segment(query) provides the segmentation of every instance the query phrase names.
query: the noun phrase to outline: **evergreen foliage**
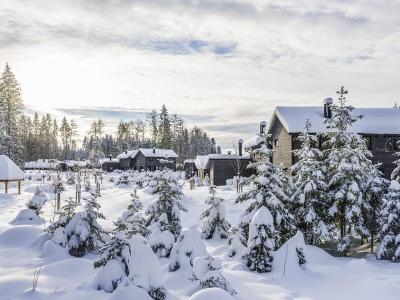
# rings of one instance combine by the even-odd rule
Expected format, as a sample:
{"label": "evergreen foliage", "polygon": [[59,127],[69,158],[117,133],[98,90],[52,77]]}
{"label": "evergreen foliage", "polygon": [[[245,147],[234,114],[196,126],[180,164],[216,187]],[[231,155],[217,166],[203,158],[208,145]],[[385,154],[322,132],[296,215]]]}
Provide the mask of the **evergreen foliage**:
{"label": "evergreen foliage", "polygon": [[325,239],[328,235],[328,231],[326,223],[327,217],[326,212],[329,205],[326,195],[327,191],[327,185],[325,181],[325,176],[323,170],[323,160],[321,151],[315,147],[318,143],[317,137],[310,134],[311,123],[306,119],[304,132],[297,137],[302,146],[298,150],[293,151],[298,160],[291,169],[294,174],[293,180],[294,184],[294,192],[291,197],[297,228],[303,232],[307,243],[313,245]]}
{"label": "evergreen foliage", "polygon": [[216,193],[215,186],[210,186],[209,191],[209,196],[205,202],[209,206],[201,215],[201,219],[202,221],[201,226],[202,238],[206,239],[210,239],[214,237],[218,237],[222,239],[226,239],[229,235],[230,225],[225,218],[225,211],[224,198],[216,197]]}

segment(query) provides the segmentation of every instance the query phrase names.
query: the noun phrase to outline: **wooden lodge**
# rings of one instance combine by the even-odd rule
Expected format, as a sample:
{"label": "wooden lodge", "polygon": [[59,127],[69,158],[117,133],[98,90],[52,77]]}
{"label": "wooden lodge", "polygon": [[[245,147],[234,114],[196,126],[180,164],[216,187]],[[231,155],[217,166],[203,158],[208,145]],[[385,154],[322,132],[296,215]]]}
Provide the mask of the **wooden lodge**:
{"label": "wooden lodge", "polygon": [[178,156],[173,150],[157,149],[155,148],[151,149],[141,148],[139,149],[130,151],[126,151],[117,156],[120,162],[121,169],[126,170],[128,169],[137,170],[153,171],[162,169],[166,167],[167,168],[174,170],[176,169],[176,163]]}

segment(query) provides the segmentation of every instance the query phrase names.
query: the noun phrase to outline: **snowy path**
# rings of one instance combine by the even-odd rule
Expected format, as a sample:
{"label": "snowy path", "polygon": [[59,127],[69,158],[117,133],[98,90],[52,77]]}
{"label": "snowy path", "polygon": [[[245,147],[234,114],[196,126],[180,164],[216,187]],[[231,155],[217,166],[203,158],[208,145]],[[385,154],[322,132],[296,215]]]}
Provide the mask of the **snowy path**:
{"label": "snowy path", "polygon": [[[379,299],[392,300],[399,299],[400,289],[400,265],[376,261],[374,257],[363,259],[352,259],[334,258],[316,247],[307,247],[308,263],[307,270],[302,270],[290,264],[286,265],[286,272],[283,277],[283,263],[280,257],[276,257],[274,271],[268,274],[259,274],[248,272],[238,259],[228,258],[226,240],[206,241],[207,251],[222,261],[224,273],[243,300],[295,300],[325,300],[350,299],[374,300]],[[100,300],[117,299],[111,294],[89,288],[85,284],[93,279],[96,273],[92,265],[96,255],[88,255],[83,258],[74,258],[60,252],[45,258],[41,257],[41,247],[33,245],[38,235],[42,234],[43,225],[26,225],[12,226],[8,224],[23,207],[35,189],[36,182],[25,182],[22,195],[0,195],[0,300],[17,299],[95,299]],[[131,189],[127,187],[116,187],[105,176],[102,196],[99,200],[107,220],[102,221],[102,225],[108,229],[112,228],[112,223],[128,205]],[[194,283],[188,280],[191,275],[190,270],[182,270],[172,273],[167,270],[168,260],[164,258],[161,262],[164,272],[164,278],[171,300],[187,300]],[[181,214],[183,227],[197,226],[201,212],[205,209],[204,201],[207,196],[207,188],[203,187],[190,190],[185,186],[184,193],[186,197],[184,202],[189,211]],[[245,204],[234,204],[235,192],[218,189],[218,196],[225,198],[228,222],[236,224]],[[42,266],[37,293],[24,292],[31,288],[34,266]],[[146,207],[155,197],[140,190],[138,194]],[[45,220],[48,221],[52,215],[52,205],[45,205]],[[73,186],[67,186],[68,190],[63,196],[74,196]]]}

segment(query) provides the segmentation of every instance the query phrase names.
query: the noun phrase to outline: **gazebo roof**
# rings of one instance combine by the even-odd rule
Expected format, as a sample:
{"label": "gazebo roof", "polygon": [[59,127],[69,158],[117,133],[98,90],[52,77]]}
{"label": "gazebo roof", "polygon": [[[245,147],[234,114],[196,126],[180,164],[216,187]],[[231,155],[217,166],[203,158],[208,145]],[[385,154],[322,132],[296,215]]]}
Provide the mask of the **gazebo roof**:
{"label": "gazebo roof", "polygon": [[24,173],[8,156],[4,155],[0,155],[0,181],[4,181],[11,180],[9,181],[16,180],[23,180],[24,178]]}

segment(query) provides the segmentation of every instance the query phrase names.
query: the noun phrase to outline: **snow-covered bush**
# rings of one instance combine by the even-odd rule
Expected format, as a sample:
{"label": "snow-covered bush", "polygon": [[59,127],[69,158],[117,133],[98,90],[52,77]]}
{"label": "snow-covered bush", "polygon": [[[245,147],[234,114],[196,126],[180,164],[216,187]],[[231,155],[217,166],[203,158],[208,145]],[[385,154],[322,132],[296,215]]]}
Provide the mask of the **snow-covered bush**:
{"label": "snow-covered bush", "polygon": [[273,221],[273,218],[269,210],[263,206],[255,213],[249,226],[249,235],[246,249],[243,254],[242,257],[244,264],[252,271],[256,271],[260,273],[268,272],[272,271],[272,267],[275,244],[275,233]]}
{"label": "snow-covered bush", "polygon": [[76,180],[74,172],[68,172],[66,175],[66,180],[67,184],[72,185],[76,183]]}
{"label": "snow-covered bush", "polygon": [[210,186],[209,191],[209,197],[204,202],[210,206],[201,214],[201,219],[202,221],[201,226],[202,238],[206,239],[210,239],[214,237],[218,237],[223,239],[227,238],[229,234],[230,224],[226,221],[225,216],[225,210],[224,199],[216,196],[215,186]]}
{"label": "snow-covered bush", "polygon": [[94,250],[104,243],[104,237],[106,233],[102,227],[97,222],[98,219],[104,219],[103,214],[99,212],[100,206],[95,196],[91,196],[86,202],[83,212],[79,212],[74,215],[65,227],[65,232],[67,236],[68,240],[69,254],[79,257],[84,255],[88,251]]}
{"label": "snow-covered bush", "polygon": [[148,239],[148,243],[159,256],[164,257],[168,257],[174,243],[178,237],[181,231],[180,210],[187,211],[181,201],[182,197],[182,188],[176,175],[172,172],[168,170],[164,170],[157,175],[158,177],[159,184],[156,188],[158,196],[156,200],[147,208],[146,213],[148,217],[147,222],[150,231]]}
{"label": "snow-covered bush", "polygon": [[327,191],[327,186],[323,169],[322,152],[317,148],[318,142],[317,136],[310,134],[311,124],[307,118],[303,133],[299,135],[297,139],[301,144],[300,148],[293,151],[294,155],[298,158],[298,162],[293,165],[291,169],[295,175],[293,179],[294,193],[292,194],[291,201],[293,204],[293,212],[295,217],[297,228],[304,233],[306,240],[309,244],[315,244],[324,240],[328,237],[328,229],[325,222],[327,219],[326,207],[328,206]]}
{"label": "snow-covered bush", "polygon": [[192,229],[186,228],[181,233],[177,241],[171,251],[170,258],[169,269],[171,272],[176,271],[182,267],[186,268],[190,268],[193,266],[193,262],[196,257],[204,256],[207,254],[205,246],[199,234],[196,229]]}
{"label": "snow-covered bush", "polygon": [[221,300],[232,300],[236,299],[234,298],[228,293],[222,289],[218,288],[207,288],[209,289],[204,289],[197,292],[190,297],[189,300],[212,300],[216,299]]}
{"label": "snow-covered bush", "polygon": [[42,208],[48,199],[48,198],[44,192],[38,187],[37,187],[33,197],[27,202],[26,206],[30,209],[34,210],[35,211],[37,215],[39,215]]}
{"label": "snow-covered bush", "polygon": [[392,180],[382,206],[380,215],[382,228],[379,234],[380,244],[377,254],[377,258],[381,260],[390,260],[394,262],[400,262],[400,184],[398,181]]}
{"label": "snow-covered bush", "polygon": [[126,173],[124,173],[120,175],[116,184],[119,185],[128,185],[129,183],[129,175]]}
{"label": "snow-covered bush", "polygon": [[278,263],[287,265],[286,269],[291,266],[299,266],[303,269],[307,262],[306,247],[304,236],[301,231],[296,231],[298,232],[276,251],[276,257],[284,258],[285,261],[280,261],[276,263]]}
{"label": "snow-covered bush", "polygon": [[231,295],[236,296],[237,292],[232,288],[228,280],[223,276],[221,264],[217,260],[211,256],[205,256],[196,258],[193,263],[193,274],[191,280],[198,283],[198,286],[196,290],[211,288],[220,288],[226,291]]}
{"label": "snow-covered bush", "polygon": [[243,245],[247,244],[244,237],[243,233],[240,229],[236,227],[232,227],[230,234],[228,238],[228,244],[229,246],[228,251],[228,255],[229,257],[233,257],[237,255],[238,254],[240,254],[247,248]]}
{"label": "snow-covered bush", "polygon": [[240,218],[239,227],[244,233],[247,241],[249,233],[249,225],[255,213],[262,207],[268,208],[273,217],[273,226],[277,233],[276,238],[275,246],[278,247],[291,237],[294,230],[294,218],[289,209],[291,209],[289,196],[285,192],[286,189],[285,184],[282,180],[282,171],[271,162],[273,151],[268,148],[269,139],[269,135],[264,135],[265,143],[258,149],[256,154],[260,160],[248,166],[255,169],[256,173],[249,178],[246,182],[250,187],[236,198],[236,203],[247,201],[251,202]]}

